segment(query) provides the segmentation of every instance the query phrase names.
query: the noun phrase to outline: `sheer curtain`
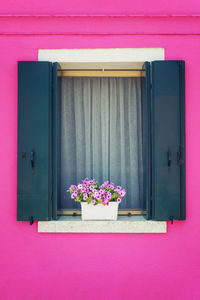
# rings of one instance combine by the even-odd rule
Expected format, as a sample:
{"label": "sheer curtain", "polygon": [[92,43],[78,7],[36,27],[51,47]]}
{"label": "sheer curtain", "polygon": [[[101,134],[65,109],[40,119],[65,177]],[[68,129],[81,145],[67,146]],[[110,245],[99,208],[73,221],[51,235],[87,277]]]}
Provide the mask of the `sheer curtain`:
{"label": "sheer curtain", "polygon": [[133,208],[144,208],[143,185],[143,152],[142,90],[142,78],[120,78],[114,77],[110,78],[106,77],[101,78],[95,77],[62,77],[61,123],[61,164],[60,168],[61,207],[66,209],[79,208],[79,204],[74,202],[66,191],[71,184],[77,184],[86,177],[95,179],[101,183],[106,180],[110,180],[126,189],[127,193],[119,208],[124,209]]}

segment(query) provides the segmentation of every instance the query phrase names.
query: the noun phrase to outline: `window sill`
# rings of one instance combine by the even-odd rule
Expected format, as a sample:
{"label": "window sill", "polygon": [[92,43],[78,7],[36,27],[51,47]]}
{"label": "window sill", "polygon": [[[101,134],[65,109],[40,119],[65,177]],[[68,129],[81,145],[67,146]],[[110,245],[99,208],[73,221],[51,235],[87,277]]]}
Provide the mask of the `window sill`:
{"label": "window sill", "polygon": [[58,218],[58,220],[54,221],[38,221],[38,232],[43,233],[41,232],[58,233],[167,233],[167,222],[163,221],[151,221],[147,220],[142,216],[134,216],[130,217],[124,216],[119,216],[117,221],[82,221],[80,216],[63,216]]}

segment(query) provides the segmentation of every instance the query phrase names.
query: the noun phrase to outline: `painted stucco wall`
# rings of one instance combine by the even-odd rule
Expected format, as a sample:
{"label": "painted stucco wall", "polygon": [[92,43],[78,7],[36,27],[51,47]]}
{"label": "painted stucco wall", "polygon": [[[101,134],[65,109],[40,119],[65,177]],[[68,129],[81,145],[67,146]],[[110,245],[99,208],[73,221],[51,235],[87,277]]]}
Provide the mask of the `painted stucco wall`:
{"label": "painted stucco wall", "polygon": [[[199,17],[189,16],[200,13],[200,4],[197,0],[185,1],[149,1],[145,0],[134,3],[130,1],[85,1],[75,0],[67,3],[62,0],[54,1],[30,1],[20,0],[16,1],[11,0],[1,4],[0,19],[0,56],[1,60],[0,75],[0,131],[1,135],[0,158],[0,194],[1,198],[0,221],[0,299],[5,300],[59,299],[76,300],[119,300],[132,299],[141,300],[145,299],[156,300],[200,300],[200,242],[199,238],[200,230],[199,210],[200,180],[200,91],[199,84],[200,22]],[[17,154],[17,60],[37,60],[38,49],[63,48],[120,48],[165,47],[166,59],[182,59],[186,61],[186,139],[187,161],[186,169],[187,179],[187,220],[168,225],[168,234],[38,234],[36,222],[32,227],[26,222],[16,222]],[[67,17],[66,14],[116,14],[165,15],[154,17],[143,16],[103,17]],[[173,17],[166,15],[187,15],[187,17]],[[59,14],[64,17],[50,16]],[[37,17],[40,14],[49,16]],[[22,16],[7,16],[13,14]]]}

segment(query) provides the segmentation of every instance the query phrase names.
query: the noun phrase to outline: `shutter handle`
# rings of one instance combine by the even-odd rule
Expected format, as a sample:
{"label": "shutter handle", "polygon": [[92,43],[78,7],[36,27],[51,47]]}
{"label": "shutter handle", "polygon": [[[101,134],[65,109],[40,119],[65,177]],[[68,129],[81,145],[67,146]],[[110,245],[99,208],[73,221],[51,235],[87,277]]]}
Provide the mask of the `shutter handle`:
{"label": "shutter handle", "polygon": [[32,170],[34,169],[34,161],[35,153],[33,149],[32,150],[30,154],[30,158]]}
{"label": "shutter handle", "polygon": [[172,154],[170,150],[168,150],[168,168],[171,168],[172,156]]}

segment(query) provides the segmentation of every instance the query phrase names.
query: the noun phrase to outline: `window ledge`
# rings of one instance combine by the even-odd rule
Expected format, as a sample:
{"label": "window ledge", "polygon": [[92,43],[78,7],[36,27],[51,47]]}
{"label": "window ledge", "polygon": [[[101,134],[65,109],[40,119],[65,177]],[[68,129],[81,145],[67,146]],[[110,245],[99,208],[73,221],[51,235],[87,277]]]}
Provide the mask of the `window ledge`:
{"label": "window ledge", "polygon": [[135,216],[129,217],[123,216],[119,216],[117,221],[82,221],[80,216],[61,216],[58,220],[54,221],[38,221],[38,232],[43,233],[41,232],[58,233],[167,233],[167,222],[163,221],[151,221],[147,220],[142,216]]}

